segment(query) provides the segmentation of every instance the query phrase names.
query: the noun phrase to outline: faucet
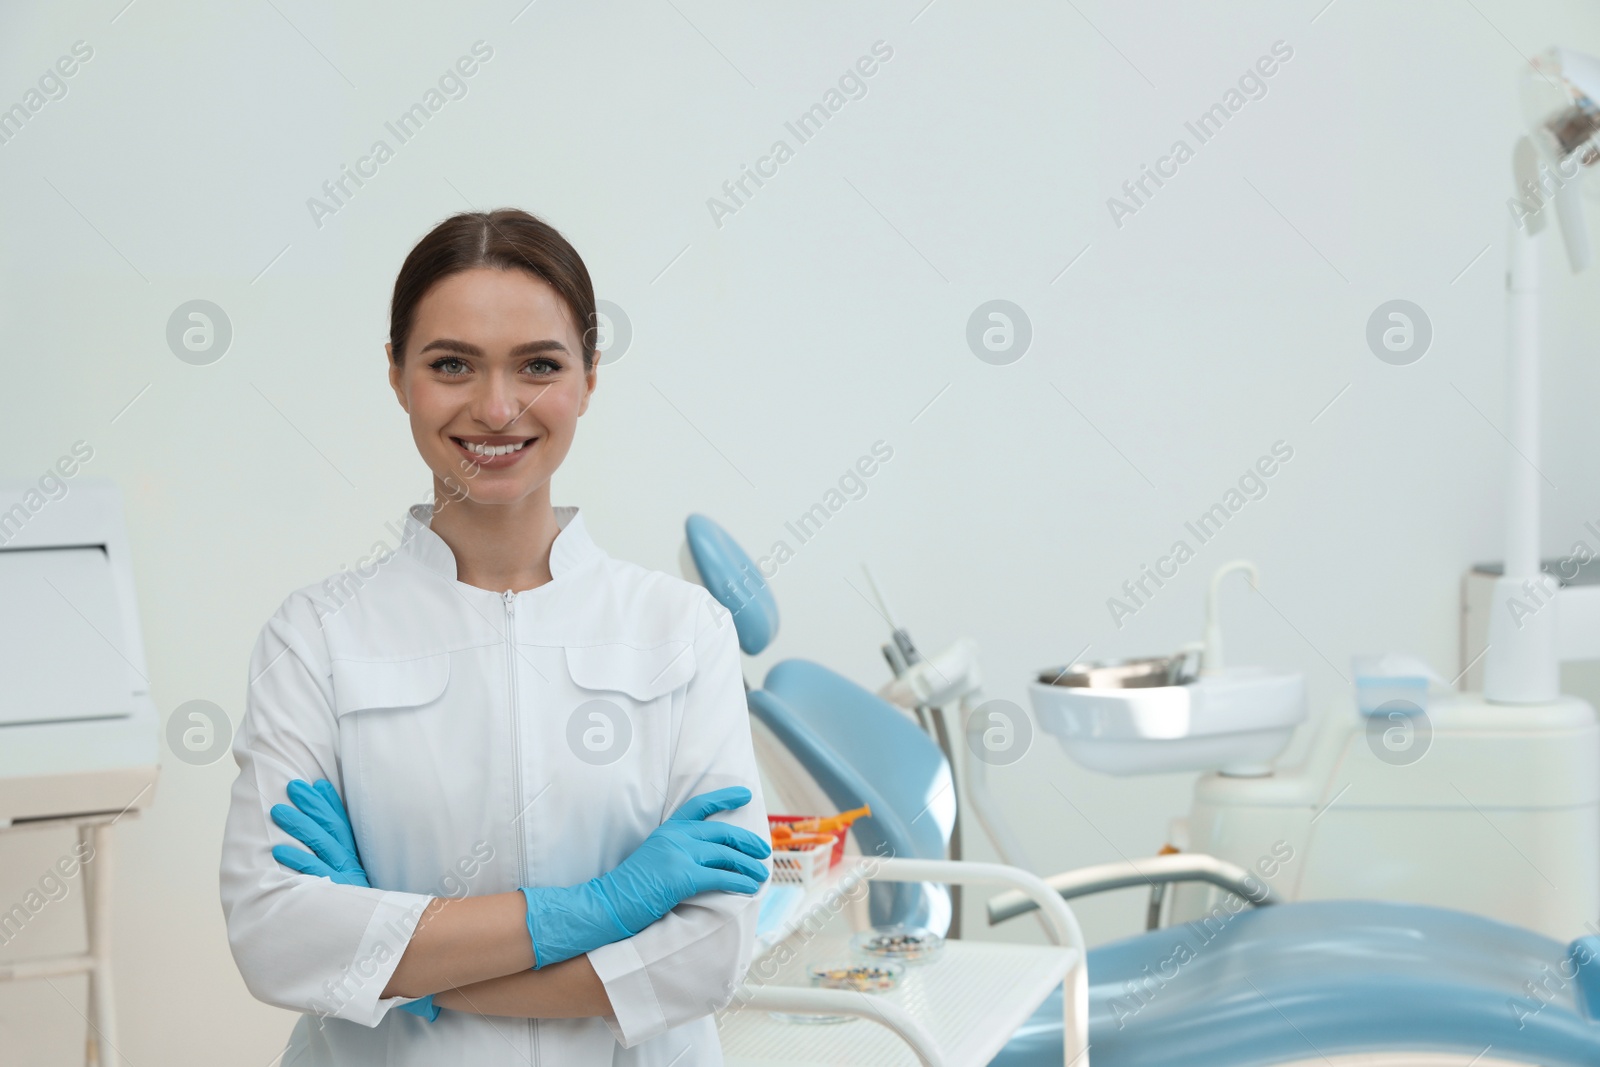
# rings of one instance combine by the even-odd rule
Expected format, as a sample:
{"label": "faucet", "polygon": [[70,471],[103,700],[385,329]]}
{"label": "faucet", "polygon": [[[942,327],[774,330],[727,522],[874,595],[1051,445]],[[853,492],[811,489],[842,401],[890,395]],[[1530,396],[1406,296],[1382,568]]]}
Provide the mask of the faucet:
{"label": "faucet", "polygon": [[1241,559],[1230,562],[1218,568],[1214,573],[1210,583],[1206,605],[1206,617],[1203,646],[1201,654],[1201,675],[1210,676],[1222,673],[1223,669],[1222,639],[1218,617],[1218,597],[1221,583],[1226,576],[1236,571],[1247,572],[1252,589],[1258,587],[1259,574],[1256,566],[1253,562]]}

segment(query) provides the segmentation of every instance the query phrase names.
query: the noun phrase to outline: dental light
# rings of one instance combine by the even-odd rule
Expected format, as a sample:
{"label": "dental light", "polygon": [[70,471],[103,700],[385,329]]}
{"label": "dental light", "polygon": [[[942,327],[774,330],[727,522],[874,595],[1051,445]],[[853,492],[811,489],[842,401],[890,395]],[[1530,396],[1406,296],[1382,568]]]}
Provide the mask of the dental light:
{"label": "dental light", "polygon": [[1593,140],[1600,125],[1600,59],[1566,49],[1552,48],[1533,60],[1523,80],[1523,108],[1532,132],[1519,141],[1513,164],[1519,190],[1528,195],[1535,210],[1527,218],[1529,234],[1542,232],[1546,217],[1539,209],[1547,192],[1553,201],[1571,269],[1577,274],[1591,264],[1592,254],[1579,195],[1581,168],[1600,162],[1600,149]]}
{"label": "dental light", "polygon": [[1517,618],[1509,609],[1510,602],[1527,596],[1528,584],[1544,584],[1540,568],[1540,458],[1538,238],[1549,220],[1545,208],[1553,203],[1570,267],[1575,274],[1590,265],[1592,254],[1581,203],[1582,168],[1600,162],[1595,136],[1600,130],[1600,59],[1564,48],[1551,48],[1532,61],[1523,83],[1523,108],[1531,128],[1513,147],[1513,176],[1517,188],[1508,253],[1508,437],[1513,447],[1508,459],[1505,570],[1495,584],[1484,667],[1484,698],[1495,704],[1543,704],[1557,699],[1559,688],[1556,606]]}

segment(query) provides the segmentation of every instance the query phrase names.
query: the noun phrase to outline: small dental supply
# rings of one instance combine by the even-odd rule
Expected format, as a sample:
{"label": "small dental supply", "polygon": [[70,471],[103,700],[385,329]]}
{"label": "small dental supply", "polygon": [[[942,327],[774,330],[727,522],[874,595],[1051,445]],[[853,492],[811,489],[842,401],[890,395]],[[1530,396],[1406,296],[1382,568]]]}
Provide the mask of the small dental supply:
{"label": "small dental supply", "polygon": [[773,849],[773,882],[808,885],[821,881],[842,858],[845,838],[854,820],[871,815],[870,809],[865,806],[832,816],[768,815],[770,837]]}
{"label": "small dental supply", "polygon": [[795,833],[787,825],[777,824],[772,827],[771,839],[773,847],[779,849],[804,849],[819,845],[832,846],[836,836],[831,833]]}
{"label": "small dental supply", "polygon": [[1422,714],[1427,711],[1430,693],[1448,692],[1452,687],[1421,658],[1397,653],[1355,655],[1351,658],[1358,709],[1363,716],[1387,715],[1391,713]]}
{"label": "small dental supply", "polygon": [[775,854],[774,873],[778,880],[807,884],[821,878],[842,859],[846,835],[853,822],[872,813],[867,805],[831,816],[769,815],[769,833]]}
{"label": "small dental supply", "polygon": [[869,805],[861,807],[829,817],[818,817],[803,819],[791,824],[791,828],[798,831],[808,831],[824,833],[830,833],[850,827],[856,819],[866,817],[871,814]]}
{"label": "small dental supply", "polygon": [[809,970],[813,985],[821,988],[846,990],[860,992],[882,992],[895,988],[905,971],[899,964],[889,962],[867,964],[847,963],[813,965]]}
{"label": "small dental supply", "polygon": [[851,939],[851,950],[861,956],[906,962],[923,962],[932,958],[943,948],[944,938],[925,928],[894,925],[873,928],[859,932]]}

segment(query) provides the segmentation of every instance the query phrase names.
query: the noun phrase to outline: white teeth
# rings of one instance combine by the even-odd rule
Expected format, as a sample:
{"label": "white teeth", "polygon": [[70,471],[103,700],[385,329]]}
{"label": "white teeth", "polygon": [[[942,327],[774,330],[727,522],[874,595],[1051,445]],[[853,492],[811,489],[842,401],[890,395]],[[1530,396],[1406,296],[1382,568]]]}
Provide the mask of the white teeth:
{"label": "white teeth", "polygon": [[511,453],[520,450],[526,445],[526,441],[511,445],[495,446],[488,446],[471,442],[461,441],[464,447],[475,454],[489,458]]}

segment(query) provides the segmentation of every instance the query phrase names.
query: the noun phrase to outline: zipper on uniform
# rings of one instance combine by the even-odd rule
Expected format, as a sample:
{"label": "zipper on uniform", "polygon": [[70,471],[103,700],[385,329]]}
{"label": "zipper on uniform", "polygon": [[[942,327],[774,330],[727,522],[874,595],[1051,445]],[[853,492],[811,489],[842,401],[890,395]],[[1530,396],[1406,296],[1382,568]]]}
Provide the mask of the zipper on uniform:
{"label": "zipper on uniform", "polygon": [[[511,743],[514,803],[520,807],[512,822],[516,830],[519,886],[528,884],[525,838],[525,825],[520,819],[522,801],[520,728],[518,715],[515,654],[514,592],[509,589],[501,593],[505,609],[505,639],[510,703]],[[528,1040],[536,1065],[539,1061],[539,1049],[536,1034],[537,1020],[530,1018],[527,1022]]]}

